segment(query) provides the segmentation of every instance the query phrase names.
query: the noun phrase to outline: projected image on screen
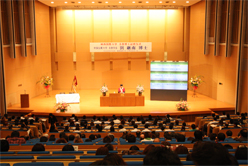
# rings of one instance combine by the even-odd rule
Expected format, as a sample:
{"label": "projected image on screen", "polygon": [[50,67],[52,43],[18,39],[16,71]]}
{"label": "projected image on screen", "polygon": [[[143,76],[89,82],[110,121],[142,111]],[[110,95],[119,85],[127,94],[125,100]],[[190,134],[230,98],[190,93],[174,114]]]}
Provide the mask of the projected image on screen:
{"label": "projected image on screen", "polygon": [[150,89],[154,89],[171,90],[187,90],[188,76],[188,62],[151,62],[150,83]]}

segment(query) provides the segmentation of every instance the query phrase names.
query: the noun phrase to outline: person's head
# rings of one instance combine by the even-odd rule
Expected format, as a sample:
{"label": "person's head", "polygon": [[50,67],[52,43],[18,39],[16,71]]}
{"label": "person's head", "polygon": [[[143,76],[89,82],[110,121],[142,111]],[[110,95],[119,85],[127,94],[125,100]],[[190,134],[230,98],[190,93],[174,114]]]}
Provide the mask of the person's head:
{"label": "person's head", "polygon": [[114,140],[114,135],[113,134],[109,134],[107,135],[111,138],[111,142],[115,141]]}
{"label": "person's head", "polygon": [[172,139],[171,135],[167,132],[164,132],[164,136],[166,140],[171,140]]}
{"label": "person's head", "polygon": [[104,160],[108,161],[112,164],[109,165],[127,165],[123,159],[122,158],[122,157],[115,153],[111,153],[104,157]]}
{"label": "person's head", "polygon": [[202,140],[203,138],[203,133],[201,131],[197,130],[194,132],[195,139],[198,140]]}
{"label": "person's head", "polygon": [[13,131],[11,134],[12,139],[14,137],[20,137],[20,135],[18,131]]}
{"label": "person's head", "polygon": [[196,129],[196,125],[194,124],[192,124],[191,127],[192,129]]}
{"label": "person's head", "polygon": [[51,135],[50,134],[49,141],[55,141],[55,135]]}
{"label": "person's head", "polygon": [[248,160],[248,152],[247,154],[248,150],[247,147],[243,145],[242,145],[238,146],[238,147],[235,152],[235,156],[237,160]]}
{"label": "person's head", "polygon": [[74,151],[74,147],[71,145],[65,145],[62,149],[62,151]]}
{"label": "person's head", "polygon": [[217,136],[217,134],[215,133],[211,133],[209,136],[209,137],[211,141],[215,141]]}
{"label": "person's head", "polygon": [[109,154],[109,149],[106,147],[99,147],[96,152],[96,155],[105,155]]}
{"label": "person's head", "polygon": [[231,130],[227,130],[229,131],[226,131],[226,135],[229,137],[233,136],[232,135],[232,131]]}
{"label": "person's head", "polygon": [[195,142],[193,149],[193,150],[191,154],[192,160],[194,161],[195,165],[229,165],[232,163],[230,155],[228,151],[223,145],[219,143],[207,142],[197,142],[197,146]]}
{"label": "person's head", "polygon": [[135,123],[133,127],[135,128],[138,128],[138,125],[136,124]]}
{"label": "person's head", "polygon": [[69,141],[73,141],[75,138],[75,136],[71,134],[70,136],[69,134]]}
{"label": "person's head", "polygon": [[180,145],[175,149],[175,153],[180,154],[188,154],[189,152],[188,153],[188,148],[184,146]]}
{"label": "person's head", "polygon": [[247,133],[248,135],[247,130],[248,129],[242,129],[240,132],[241,137],[247,138]]}
{"label": "person's head", "polygon": [[169,128],[169,129],[173,129],[174,123],[170,123]]}
{"label": "person's head", "polygon": [[48,140],[48,138],[44,136],[43,136],[41,137],[40,138],[40,142],[47,142]]}
{"label": "person's head", "polygon": [[9,144],[7,140],[0,140],[0,143],[1,147],[0,145],[1,151],[2,152],[8,152],[9,148]]}
{"label": "person's head", "polygon": [[93,134],[92,133],[89,137],[89,139],[94,140],[95,140],[95,137],[97,137]]}
{"label": "person's head", "polygon": [[218,139],[218,141],[224,141],[225,139],[225,134],[223,133],[218,133],[217,137]]}
{"label": "person's head", "polygon": [[169,148],[163,147],[155,147],[149,151],[146,155],[143,160],[143,165],[182,165],[182,164],[177,154],[173,153]]}
{"label": "person's head", "polygon": [[33,146],[32,151],[45,151],[45,148],[43,144],[37,143]]}
{"label": "person's head", "polygon": [[134,146],[132,146],[128,149],[131,150],[140,150],[139,147],[138,148],[135,144]]}
{"label": "person's head", "polygon": [[119,125],[118,127],[119,129],[123,129],[123,125]]}
{"label": "person's head", "polygon": [[160,139],[158,138],[154,138],[153,142],[160,142]]}
{"label": "person's head", "polygon": [[145,124],[144,128],[145,126],[145,128],[149,128],[149,124]]}
{"label": "person's head", "polygon": [[152,144],[150,144],[147,146],[146,147],[143,151],[143,154],[146,154],[152,149],[156,147]]}
{"label": "person's head", "polygon": [[120,84],[120,87],[123,87],[123,84]]}
{"label": "person's head", "polygon": [[114,148],[113,145],[108,143],[107,145],[106,143],[104,147],[108,148],[109,151],[113,151]]}
{"label": "person's head", "polygon": [[110,128],[110,132],[115,132],[115,130],[114,126],[111,126]]}
{"label": "person's head", "polygon": [[128,143],[135,143],[136,142],[136,138],[135,135],[129,134],[127,137]]}
{"label": "person's head", "polygon": [[177,142],[185,142],[185,135],[181,134],[177,134],[176,137]]}
{"label": "person's head", "polygon": [[109,136],[105,136],[103,139],[103,143],[111,143],[112,141],[112,140]]}

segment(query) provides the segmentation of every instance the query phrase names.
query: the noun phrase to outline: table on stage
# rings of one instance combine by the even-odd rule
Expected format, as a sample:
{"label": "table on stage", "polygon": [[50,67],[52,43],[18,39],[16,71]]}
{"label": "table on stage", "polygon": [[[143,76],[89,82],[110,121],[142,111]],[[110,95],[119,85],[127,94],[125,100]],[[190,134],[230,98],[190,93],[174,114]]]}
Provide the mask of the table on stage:
{"label": "table on stage", "polygon": [[117,93],[110,93],[109,96],[101,96],[100,99],[100,106],[111,106],[109,107],[116,106],[143,106],[145,105],[144,101],[145,97],[143,96],[135,96],[135,93],[127,93],[123,94]]}
{"label": "table on stage", "polygon": [[61,102],[70,103],[79,103],[80,101],[80,95],[78,93],[75,93],[71,94],[56,94],[56,103],[63,103]]}

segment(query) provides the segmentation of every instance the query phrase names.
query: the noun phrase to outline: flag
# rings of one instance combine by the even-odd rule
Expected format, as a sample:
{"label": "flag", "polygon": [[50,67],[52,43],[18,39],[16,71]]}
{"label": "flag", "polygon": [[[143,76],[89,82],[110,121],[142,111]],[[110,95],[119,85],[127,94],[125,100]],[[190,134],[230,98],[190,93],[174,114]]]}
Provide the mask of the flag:
{"label": "flag", "polygon": [[77,80],[76,76],[74,76],[73,83],[74,86],[77,86]]}

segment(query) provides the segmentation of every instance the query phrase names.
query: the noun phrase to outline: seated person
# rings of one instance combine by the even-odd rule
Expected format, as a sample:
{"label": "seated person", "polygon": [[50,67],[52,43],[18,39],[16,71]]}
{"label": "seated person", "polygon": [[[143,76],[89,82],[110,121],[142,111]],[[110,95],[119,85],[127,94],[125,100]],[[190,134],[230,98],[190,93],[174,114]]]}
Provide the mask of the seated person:
{"label": "seated person", "polygon": [[25,144],[26,142],[26,140],[22,137],[20,137],[20,133],[18,131],[14,131],[11,133],[11,137],[9,138],[7,138],[7,140],[9,143],[10,144]]}
{"label": "seated person", "polygon": [[123,84],[120,84],[120,88],[118,89],[118,93],[125,93],[125,87],[124,89]]}

